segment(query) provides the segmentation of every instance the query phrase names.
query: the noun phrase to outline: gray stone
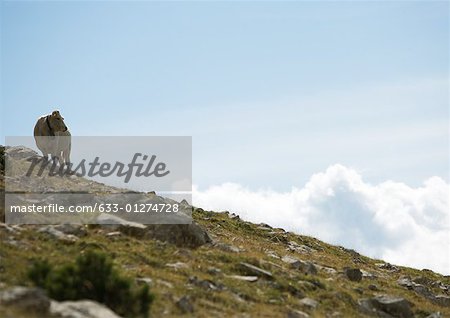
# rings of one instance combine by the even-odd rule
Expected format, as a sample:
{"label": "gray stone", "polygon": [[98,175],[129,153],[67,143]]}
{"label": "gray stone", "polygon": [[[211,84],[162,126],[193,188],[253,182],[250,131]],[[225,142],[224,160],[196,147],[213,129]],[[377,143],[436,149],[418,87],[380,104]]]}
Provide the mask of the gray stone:
{"label": "gray stone", "polygon": [[287,314],[287,318],[309,318],[310,316],[306,313],[302,311],[296,310],[290,310]]}
{"label": "gray stone", "polygon": [[438,295],[434,297],[434,302],[439,305],[442,306],[446,307],[450,307],[450,296],[442,295]]}
{"label": "gray stone", "polygon": [[247,273],[253,275],[255,275],[259,277],[263,277],[271,279],[274,276],[270,272],[253,265],[248,263],[242,262],[240,264],[241,269]]}
{"label": "gray stone", "polygon": [[292,268],[297,269],[301,271],[306,274],[314,275],[317,274],[317,270],[316,266],[312,263],[311,262],[307,262],[294,258],[290,256],[283,256],[282,261],[290,265]]}
{"label": "gray stone", "polygon": [[314,309],[318,306],[318,302],[316,300],[306,297],[300,300],[300,304],[304,306],[309,308]]}
{"label": "gray stone", "polygon": [[359,301],[362,310],[367,313],[372,314],[385,315],[389,315],[393,317],[404,318],[409,318],[414,316],[411,309],[411,303],[403,298],[386,295],[382,295],[367,299],[363,299]]}
{"label": "gray stone", "polygon": [[238,253],[242,251],[237,247],[233,245],[222,243],[217,243],[213,245],[221,250],[228,252]]}
{"label": "gray stone", "polygon": [[185,269],[189,268],[188,264],[181,262],[178,262],[174,263],[169,263],[165,265],[168,267],[169,267],[173,268],[177,270],[181,269]]}
{"label": "gray stone", "polygon": [[361,281],[362,277],[362,273],[360,269],[356,268],[344,268],[344,273],[347,278],[352,281],[358,282]]}
{"label": "gray stone", "polygon": [[121,318],[117,314],[107,307],[94,301],[88,300],[80,300],[76,301],[65,301],[61,302],[51,301],[50,312],[54,317],[65,318]]}
{"label": "gray stone", "polygon": [[16,286],[11,288],[4,290],[0,292],[0,305],[6,307],[13,307],[19,310],[34,312],[39,313],[46,313],[50,306],[50,299],[46,296],[44,291],[38,288],[31,288],[19,286]]}
{"label": "gray stone", "polygon": [[119,231],[127,235],[135,237],[143,237],[147,232],[147,227],[140,223],[128,221],[107,213],[102,213],[97,217],[96,223],[101,225],[106,228],[113,231]]}
{"label": "gray stone", "polygon": [[41,227],[38,231],[38,232],[47,234],[59,240],[67,242],[76,242],[78,239],[78,237],[74,235],[70,234],[66,234],[58,230],[53,226],[51,225]]}
{"label": "gray stone", "polygon": [[225,277],[227,277],[244,281],[253,282],[257,281],[258,280],[258,276],[249,276],[233,275],[228,275]]}
{"label": "gray stone", "polygon": [[192,313],[194,312],[194,308],[190,300],[190,297],[188,296],[182,296],[176,303],[177,307],[184,313]]}
{"label": "gray stone", "polygon": [[150,224],[147,226],[148,230],[145,237],[155,239],[162,241],[171,243],[176,245],[180,247],[184,247],[195,248],[203,245],[212,242],[211,238],[205,230],[195,222],[188,224]]}
{"label": "gray stone", "polygon": [[55,225],[54,228],[59,231],[65,234],[67,234],[74,235],[78,237],[82,237],[87,235],[87,232],[83,224],[73,224],[65,223],[67,224],[63,224]]}

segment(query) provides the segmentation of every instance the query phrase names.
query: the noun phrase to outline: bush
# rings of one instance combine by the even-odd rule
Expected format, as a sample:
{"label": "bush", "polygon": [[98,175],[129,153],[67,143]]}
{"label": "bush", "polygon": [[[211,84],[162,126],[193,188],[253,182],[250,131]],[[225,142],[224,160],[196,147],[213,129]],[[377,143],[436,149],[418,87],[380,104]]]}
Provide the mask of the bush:
{"label": "bush", "polygon": [[120,275],[113,267],[112,261],[105,254],[91,251],[87,251],[84,255],[79,256],[74,263],[66,264],[62,266],[53,268],[47,261],[36,261],[28,272],[28,276],[34,284],[46,290],[50,297],[60,301],[67,300],[90,299],[100,302],[104,304],[119,314],[126,317],[147,317],[150,305],[153,300],[153,295],[149,293],[149,289],[147,285],[140,287],[135,286],[130,279]]}

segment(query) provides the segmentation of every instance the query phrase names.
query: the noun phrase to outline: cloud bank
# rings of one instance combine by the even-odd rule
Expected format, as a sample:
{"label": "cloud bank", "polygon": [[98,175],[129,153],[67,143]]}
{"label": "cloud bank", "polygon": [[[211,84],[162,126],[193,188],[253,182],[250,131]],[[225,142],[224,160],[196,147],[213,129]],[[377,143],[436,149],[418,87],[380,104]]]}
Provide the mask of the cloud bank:
{"label": "cloud bank", "polygon": [[375,185],[364,182],[360,174],[355,170],[337,164],[329,167],[325,172],[314,174],[303,188],[294,188],[289,192],[281,193],[268,190],[252,191],[238,184],[226,183],[203,190],[194,187],[193,196],[193,204],[209,210],[221,211],[226,210],[237,213],[244,219],[253,222],[262,222],[297,233],[316,237],[326,242],[354,249],[367,256],[379,258],[392,263],[421,269],[426,268],[445,274],[450,274],[450,208],[449,203],[450,185],[438,177],[430,177],[421,187],[412,188],[402,183],[388,181]]}

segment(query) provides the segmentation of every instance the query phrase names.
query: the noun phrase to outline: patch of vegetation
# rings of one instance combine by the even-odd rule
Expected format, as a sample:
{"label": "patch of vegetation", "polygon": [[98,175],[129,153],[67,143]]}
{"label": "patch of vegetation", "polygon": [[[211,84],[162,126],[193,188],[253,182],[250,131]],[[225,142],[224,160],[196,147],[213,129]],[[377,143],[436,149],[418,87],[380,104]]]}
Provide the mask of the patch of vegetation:
{"label": "patch of vegetation", "polygon": [[5,148],[4,146],[0,146],[0,172],[3,173],[4,171],[5,163],[4,152]]}
{"label": "patch of vegetation", "polygon": [[45,260],[36,261],[28,272],[28,276],[34,284],[46,290],[50,297],[59,301],[68,300],[91,299],[103,303],[117,313],[126,317],[147,317],[150,306],[155,296],[149,293],[148,285],[140,287],[134,286],[131,280],[121,275],[113,266],[111,259],[101,252],[87,251],[85,254],[78,256],[75,262],[62,265],[63,266],[54,267]]}

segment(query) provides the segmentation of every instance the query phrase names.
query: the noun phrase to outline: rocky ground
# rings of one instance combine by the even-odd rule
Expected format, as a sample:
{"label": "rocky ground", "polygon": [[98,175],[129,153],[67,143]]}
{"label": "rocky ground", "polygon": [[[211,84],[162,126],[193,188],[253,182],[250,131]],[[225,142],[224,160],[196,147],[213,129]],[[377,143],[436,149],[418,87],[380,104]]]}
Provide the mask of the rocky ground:
{"label": "rocky ground", "polygon": [[[313,238],[296,234],[265,224],[253,224],[232,213],[207,211],[193,207],[194,224],[151,226],[117,219],[114,225],[0,225],[0,317],[116,317],[112,311],[100,304],[89,300],[67,301],[56,301],[48,298],[43,290],[34,288],[27,276],[27,271],[34,260],[44,258],[53,264],[65,264],[88,250],[99,250],[111,256],[116,267],[140,284],[148,284],[155,298],[150,310],[150,316],[241,317],[360,317],[367,316],[390,317],[450,317],[450,278],[428,270],[420,270],[397,266],[378,260],[371,259],[343,247],[330,245]],[[25,150],[21,150],[22,158],[16,154],[14,161],[26,160]],[[51,185],[52,180],[45,180],[47,185]],[[0,185],[4,190],[3,177]],[[94,187],[105,187],[99,183]],[[79,182],[75,179],[66,182]]]}

